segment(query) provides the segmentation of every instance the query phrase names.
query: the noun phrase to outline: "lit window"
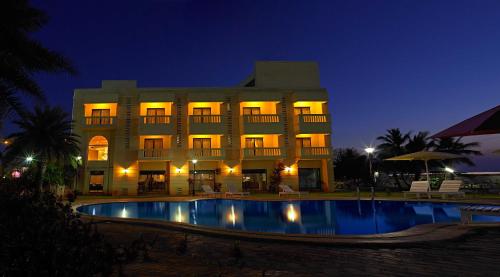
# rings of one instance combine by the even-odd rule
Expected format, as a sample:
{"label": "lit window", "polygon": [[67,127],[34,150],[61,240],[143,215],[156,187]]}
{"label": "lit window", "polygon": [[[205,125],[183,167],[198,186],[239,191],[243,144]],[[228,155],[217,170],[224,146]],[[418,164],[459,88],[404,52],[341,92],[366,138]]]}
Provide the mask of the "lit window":
{"label": "lit window", "polygon": [[95,136],[90,140],[88,148],[88,159],[89,161],[94,160],[98,160],[96,161],[103,160],[107,160],[108,158],[108,142],[106,138],[102,136]]}

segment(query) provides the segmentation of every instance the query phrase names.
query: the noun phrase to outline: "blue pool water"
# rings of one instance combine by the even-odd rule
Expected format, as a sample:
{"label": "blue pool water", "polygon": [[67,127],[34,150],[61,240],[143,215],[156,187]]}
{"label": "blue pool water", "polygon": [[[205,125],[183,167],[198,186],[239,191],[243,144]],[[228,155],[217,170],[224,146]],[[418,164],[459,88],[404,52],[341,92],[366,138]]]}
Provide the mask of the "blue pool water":
{"label": "blue pool water", "polygon": [[[184,202],[137,202],[97,204],[78,207],[78,211],[90,215],[113,217],[146,219],[188,223],[202,226],[241,230],[255,232],[269,232],[295,234],[342,235],[387,233],[403,230],[420,224],[450,222],[460,222],[459,204],[447,203],[384,201],[321,200],[283,201],[264,201],[213,199]],[[500,222],[500,217],[486,216],[474,216],[472,221],[481,221]]]}

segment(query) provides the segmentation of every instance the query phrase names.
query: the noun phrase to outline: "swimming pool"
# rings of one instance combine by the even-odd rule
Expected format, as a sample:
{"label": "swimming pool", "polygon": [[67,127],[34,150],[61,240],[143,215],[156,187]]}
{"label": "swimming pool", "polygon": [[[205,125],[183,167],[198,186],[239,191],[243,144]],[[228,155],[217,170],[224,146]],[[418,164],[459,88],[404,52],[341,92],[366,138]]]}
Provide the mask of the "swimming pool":
{"label": "swimming pool", "polygon": [[[235,200],[223,199],[205,199],[196,201],[176,202],[135,202],[94,204],[77,207],[78,211],[85,214],[99,216],[125,218],[134,218],[187,223],[200,226],[240,230],[252,232],[265,232],[289,234],[343,235],[379,234],[404,230],[417,225],[431,223],[460,222],[460,216],[459,207],[465,204],[431,202],[377,201],[333,200],[270,201]],[[500,217],[486,216],[474,216],[472,221],[500,222]]]}

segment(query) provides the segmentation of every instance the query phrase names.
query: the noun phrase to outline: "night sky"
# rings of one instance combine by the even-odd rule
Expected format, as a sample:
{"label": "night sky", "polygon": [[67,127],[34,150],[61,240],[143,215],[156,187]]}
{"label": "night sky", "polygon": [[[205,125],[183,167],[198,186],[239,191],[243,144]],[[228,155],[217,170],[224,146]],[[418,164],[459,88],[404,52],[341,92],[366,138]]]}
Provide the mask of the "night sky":
{"label": "night sky", "polygon": [[[340,1],[276,1],[154,0],[88,1],[39,0],[33,2],[51,16],[51,22],[35,35],[48,47],[61,52],[73,60],[80,73],[76,78],[62,75],[41,75],[37,77],[51,104],[63,106],[67,111],[71,111],[73,88],[99,87],[101,79],[136,79],[141,87],[164,87],[229,86],[236,85],[251,73],[254,60],[314,60],[319,62],[322,86],[330,92],[330,107],[333,118],[333,142],[335,147],[351,147],[360,148],[371,143],[376,144],[375,138],[389,128],[398,127],[405,131],[426,130],[436,132],[478,113],[500,104],[500,0],[403,1],[352,0]],[[489,153],[492,149],[500,148],[500,136],[473,137],[483,143],[482,152]],[[478,160],[477,170],[499,170],[499,158],[486,157]]]}

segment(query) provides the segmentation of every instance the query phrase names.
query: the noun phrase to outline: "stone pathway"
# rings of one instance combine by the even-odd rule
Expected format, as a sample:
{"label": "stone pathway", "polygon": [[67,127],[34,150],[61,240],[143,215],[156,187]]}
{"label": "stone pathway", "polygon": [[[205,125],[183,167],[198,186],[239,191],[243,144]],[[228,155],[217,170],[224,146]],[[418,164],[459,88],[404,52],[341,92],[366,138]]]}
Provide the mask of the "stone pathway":
{"label": "stone pathway", "polygon": [[[367,248],[327,247],[298,244],[266,243],[244,241],[236,242],[232,239],[213,238],[200,235],[188,235],[186,252],[182,254],[176,253],[184,237],[183,233],[155,228],[116,223],[98,223],[98,229],[115,245],[128,245],[142,234],[146,241],[156,240],[150,252],[152,260],[144,262],[140,260],[126,266],[124,271],[127,276],[293,276],[466,276],[500,276],[500,228],[486,228],[478,231],[459,241],[437,242],[405,248]],[[241,254],[235,249],[235,243]]]}

